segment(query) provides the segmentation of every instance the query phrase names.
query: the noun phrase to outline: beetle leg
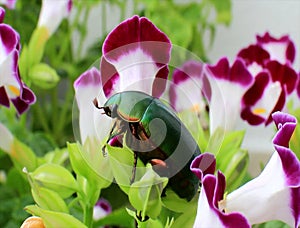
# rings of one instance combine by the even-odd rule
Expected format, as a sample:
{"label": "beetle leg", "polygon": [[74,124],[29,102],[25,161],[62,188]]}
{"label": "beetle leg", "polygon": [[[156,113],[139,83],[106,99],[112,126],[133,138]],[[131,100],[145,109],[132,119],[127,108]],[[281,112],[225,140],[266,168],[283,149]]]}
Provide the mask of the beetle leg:
{"label": "beetle leg", "polygon": [[132,175],[130,181],[130,185],[134,182],[136,173],[137,159],[137,154],[138,153],[134,152],[134,162],[132,171]]}
{"label": "beetle leg", "polygon": [[109,137],[106,142],[106,143],[102,148],[102,153],[105,158],[107,155],[106,150],[105,152],[106,145],[110,140],[114,130],[116,126],[116,120],[113,124],[113,125],[110,131]]}

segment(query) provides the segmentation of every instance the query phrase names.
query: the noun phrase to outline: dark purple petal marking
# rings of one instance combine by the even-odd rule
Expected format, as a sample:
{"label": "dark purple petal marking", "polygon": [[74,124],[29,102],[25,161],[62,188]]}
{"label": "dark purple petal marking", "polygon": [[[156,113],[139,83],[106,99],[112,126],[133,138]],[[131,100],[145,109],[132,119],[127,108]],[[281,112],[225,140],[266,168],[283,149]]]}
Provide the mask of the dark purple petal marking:
{"label": "dark purple petal marking", "polygon": [[211,174],[205,176],[203,180],[203,186],[202,191],[205,191],[206,197],[207,195],[207,200],[211,210],[218,216],[220,221],[224,226],[229,228],[231,227],[250,228],[250,225],[245,217],[241,214],[236,212],[231,212],[233,213],[226,214],[222,211],[219,210],[218,205],[218,201],[222,200],[223,198],[225,187],[225,176],[220,172],[218,172],[217,177],[210,175]]}
{"label": "dark purple petal marking", "polygon": [[270,57],[269,53],[260,46],[258,45],[249,45],[248,47],[241,50],[240,51],[237,55],[239,57],[243,59],[246,63],[246,65],[249,65],[255,62],[258,64],[263,66],[265,61],[270,59]]}
{"label": "dark purple petal marking", "polygon": [[[118,60],[127,55],[133,53],[137,50],[142,50],[142,53],[150,58],[152,63],[156,65],[159,68],[153,77],[154,81],[152,95],[159,97],[164,91],[169,71],[167,65],[170,59],[171,42],[166,35],[162,32],[150,21],[146,17],[133,16],[133,17],[119,24],[106,38],[103,45],[103,56],[106,60],[101,62],[101,67],[99,68],[105,67],[104,73],[101,71],[102,80],[104,87],[105,95],[107,96],[111,94],[116,81],[108,82],[113,79],[115,80],[120,73],[115,69],[119,69],[116,66]],[[145,62],[132,62],[131,65],[134,64],[145,64]],[[137,59],[132,61],[144,61]],[[130,66],[122,66],[126,68]],[[140,75],[141,79],[144,75]],[[150,60],[149,59],[147,63],[148,65]]]}
{"label": "dark purple petal marking", "polygon": [[265,123],[266,126],[272,122],[272,116],[271,114],[278,111],[282,111],[282,110],[284,107],[286,100],[286,94],[285,89],[284,87],[280,95],[276,104],[270,114],[266,122]]}
{"label": "dark purple petal marking", "polygon": [[18,50],[19,42],[19,35],[13,28],[8,25],[4,24],[0,24],[0,38],[2,45],[3,45],[7,55],[9,53],[16,49]]}
{"label": "dark purple petal marking", "polygon": [[251,107],[255,105],[262,97],[266,88],[270,81],[270,77],[268,73],[269,72],[260,72],[255,78],[253,85],[250,87],[244,95],[242,99],[242,105],[241,118],[249,123],[249,124],[254,125],[258,125],[264,122],[265,120],[264,118],[258,115],[253,113]]}
{"label": "dark purple petal marking", "polygon": [[289,142],[296,127],[297,123],[297,122],[296,118],[291,115],[280,112],[276,112],[272,114],[272,117],[276,126],[278,130],[273,140],[273,142],[276,146],[277,145],[289,148]]}
{"label": "dark purple petal marking", "polygon": [[4,86],[3,86],[1,87],[0,88],[0,104],[4,106],[9,107],[10,105],[9,99],[5,90]]}
{"label": "dark purple petal marking", "polygon": [[267,32],[262,36],[256,35],[257,43],[260,45],[266,44],[271,42],[282,43],[287,43],[286,53],[286,58],[292,63],[294,62],[295,56],[296,51],[294,43],[291,41],[288,35],[282,36],[282,37],[277,39],[273,37]]}
{"label": "dark purple petal marking", "polygon": [[[118,48],[123,47],[129,44],[134,44],[127,47],[130,49],[121,49],[128,52],[132,48],[142,48],[146,53],[150,54],[157,63],[164,64],[168,64],[170,57],[170,51],[171,45],[170,41],[166,35],[162,32],[150,21],[146,17],[133,16],[133,17],[125,21],[120,24],[109,34],[104,42],[103,47],[103,54],[108,60],[112,59],[116,60],[125,53],[116,52],[112,55],[107,56],[108,53]],[[163,44],[165,45],[152,46],[151,44],[143,46],[142,42],[146,41],[154,41],[168,43],[169,45]]]}
{"label": "dark purple petal marking", "polygon": [[190,168],[191,170],[199,179],[201,181],[205,175],[210,174],[214,174],[216,165],[216,160],[213,154],[207,153],[203,153],[196,157],[192,162]]}
{"label": "dark purple petal marking", "polygon": [[299,71],[298,76],[297,89],[296,87],[298,97],[300,97],[300,73]]}
{"label": "dark purple petal marking", "polygon": [[111,96],[113,91],[113,87],[115,83],[115,81],[117,81],[119,77],[119,75],[117,71],[113,65],[106,61],[106,59],[102,57],[101,59],[100,66],[101,77],[103,88],[104,93],[106,97],[110,97]]}
{"label": "dark purple petal marking", "polygon": [[269,61],[266,65],[266,69],[268,69],[271,74],[272,79],[275,83],[275,81],[279,81],[283,87],[283,85],[285,85],[287,90],[287,93],[290,94],[293,92],[296,87],[297,82],[298,80],[298,76],[294,69],[292,68],[287,64],[283,65],[277,61]]}
{"label": "dark purple petal marking", "polygon": [[253,81],[253,77],[247,69],[244,63],[241,59],[236,59],[231,68],[230,67],[229,62],[227,58],[221,58],[218,63],[214,66],[207,65],[208,70],[210,71],[215,78],[220,79],[227,80],[232,82],[237,83],[243,86],[247,86],[248,85]]}
{"label": "dark purple petal marking", "polygon": [[23,87],[21,90],[21,95],[18,97],[11,99],[11,100],[15,107],[19,115],[20,115],[26,111],[28,110],[30,104],[31,105],[36,102],[36,98],[34,94],[30,89],[23,85]]}

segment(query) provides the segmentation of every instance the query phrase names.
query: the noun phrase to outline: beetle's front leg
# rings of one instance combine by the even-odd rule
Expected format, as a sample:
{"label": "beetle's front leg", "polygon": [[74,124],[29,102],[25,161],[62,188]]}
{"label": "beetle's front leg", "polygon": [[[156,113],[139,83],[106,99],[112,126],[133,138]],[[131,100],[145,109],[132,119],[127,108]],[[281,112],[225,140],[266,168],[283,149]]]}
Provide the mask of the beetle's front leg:
{"label": "beetle's front leg", "polygon": [[138,153],[134,152],[134,162],[133,166],[132,173],[130,181],[130,185],[134,182],[136,173],[137,159],[137,154]]}

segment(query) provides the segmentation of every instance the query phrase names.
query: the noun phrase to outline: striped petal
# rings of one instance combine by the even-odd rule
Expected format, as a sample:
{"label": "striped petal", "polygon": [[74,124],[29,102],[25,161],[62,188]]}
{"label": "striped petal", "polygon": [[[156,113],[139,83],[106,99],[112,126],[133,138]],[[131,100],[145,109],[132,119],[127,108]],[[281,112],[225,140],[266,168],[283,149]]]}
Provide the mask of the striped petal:
{"label": "striped petal", "polygon": [[108,97],[114,93],[126,90],[138,90],[159,97],[165,89],[168,72],[167,64],[170,58],[170,54],[171,44],[167,36],[156,27],[145,17],[133,16],[133,17],[119,24],[106,38],[103,45],[103,54],[104,62],[102,59],[100,68],[105,94]]}
{"label": "striped petal", "polygon": [[276,150],[263,171],[259,176],[242,186],[228,195],[225,201],[222,202],[222,209],[228,212],[234,211],[238,211],[244,214],[251,224],[255,224],[273,220],[280,220],[295,228],[299,227],[300,217],[300,163],[295,155],[287,146],[296,125],[296,119],[290,115],[279,112],[273,114],[274,121],[279,130],[275,136],[273,142]]}

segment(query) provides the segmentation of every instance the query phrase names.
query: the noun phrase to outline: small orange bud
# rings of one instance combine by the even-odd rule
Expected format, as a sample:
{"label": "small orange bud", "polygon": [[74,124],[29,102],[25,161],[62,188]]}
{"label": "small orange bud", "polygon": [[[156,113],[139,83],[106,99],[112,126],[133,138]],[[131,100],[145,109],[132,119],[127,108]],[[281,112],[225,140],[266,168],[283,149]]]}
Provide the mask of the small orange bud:
{"label": "small orange bud", "polygon": [[20,228],[45,228],[45,226],[42,219],[40,217],[34,216],[30,216],[32,217],[28,217],[23,223]]}

